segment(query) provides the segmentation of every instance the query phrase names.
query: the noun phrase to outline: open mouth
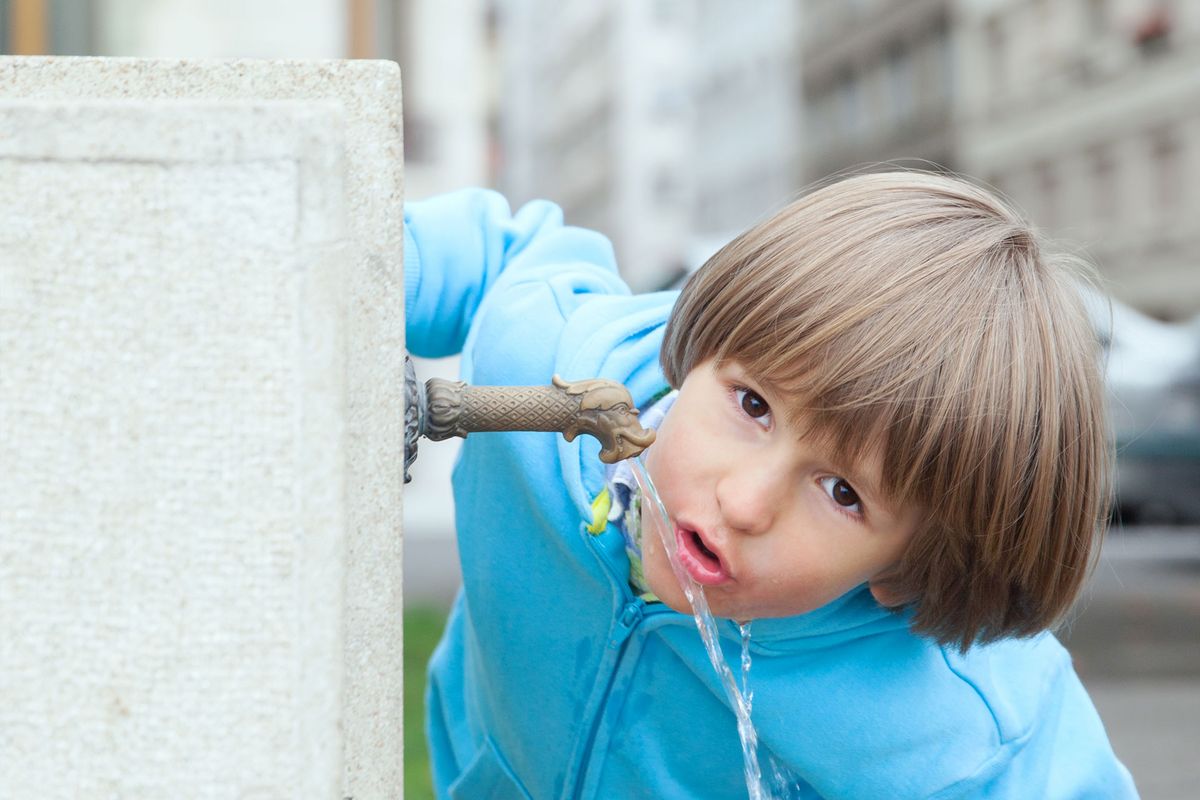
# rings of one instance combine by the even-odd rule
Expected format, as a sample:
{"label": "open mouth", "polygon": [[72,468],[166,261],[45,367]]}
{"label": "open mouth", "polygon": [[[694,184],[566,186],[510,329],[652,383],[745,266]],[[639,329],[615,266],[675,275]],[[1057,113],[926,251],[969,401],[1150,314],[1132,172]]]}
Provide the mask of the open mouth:
{"label": "open mouth", "polygon": [[732,579],[723,562],[719,554],[708,547],[698,532],[680,527],[676,527],[677,553],[680,562],[694,580],[703,585],[716,585]]}

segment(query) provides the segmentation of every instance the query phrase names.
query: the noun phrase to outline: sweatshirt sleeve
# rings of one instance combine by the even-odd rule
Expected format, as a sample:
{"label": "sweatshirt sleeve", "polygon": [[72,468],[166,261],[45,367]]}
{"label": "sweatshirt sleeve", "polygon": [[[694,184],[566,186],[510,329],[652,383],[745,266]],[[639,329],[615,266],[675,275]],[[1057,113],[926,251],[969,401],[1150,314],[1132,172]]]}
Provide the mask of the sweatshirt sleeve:
{"label": "sweatshirt sleeve", "polygon": [[472,188],[405,205],[404,258],[407,348],[416,356],[437,357],[460,353],[476,312],[485,295],[503,272],[544,265],[555,259],[586,260],[616,274],[611,246],[603,236],[591,231],[563,226],[561,209],[546,201],[532,201],[513,214],[503,196],[490,190]]}

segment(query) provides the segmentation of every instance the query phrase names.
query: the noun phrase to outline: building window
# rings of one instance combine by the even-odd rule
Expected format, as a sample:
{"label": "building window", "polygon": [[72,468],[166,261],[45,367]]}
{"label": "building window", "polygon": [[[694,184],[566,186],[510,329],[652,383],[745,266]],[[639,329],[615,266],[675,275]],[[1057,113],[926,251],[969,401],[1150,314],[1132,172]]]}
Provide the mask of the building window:
{"label": "building window", "polygon": [[404,153],[407,162],[415,164],[427,163],[434,160],[437,143],[436,123],[426,114],[413,77],[418,70],[415,44],[416,10],[414,0],[380,0],[376,3],[369,3],[362,0],[347,0],[348,32],[352,57],[376,57],[394,60],[399,64],[404,84],[404,112],[402,118]]}
{"label": "building window", "polygon": [[656,23],[663,26],[670,26],[677,22],[680,17],[680,8],[678,0],[656,0],[653,7],[654,18]]}
{"label": "building window", "polygon": [[653,117],[659,120],[667,120],[680,119],[685,115],[688,105],[688,99],[686,94],[678,85],[661,86],[654,92],[651,102],[650,110]]}
{"label": "building window", "polygon": [[942,103],[950,104],[955,93],[955,78],[957,71],[957,66],[955,62],[955,44],[953,35],[947,26],[939,25],[936,42],[940,72],[939,88],[942,94]]}
{"label": "building window", "polygon": [[402,119],[402,132],[405,161],[416,164],[432,162],[435,158],[436,136],[434,123],[420,113],[412,110],[406,110]]}
{"label": "building window", "polygon": [[836,114],[835,98],[832,92],[827,92],[813,99],[810,112],[805,114],[805,122],[808,130],[810,147],[818,151],[825,149],[835,136]]}
{"label": "building window", "polygon": [[1158,206],[1163,212],[1175,211],[1182,199],[1181,192],[1182,187],[1181,162],[1181,149],[1179,140],[1171,130],[1160,130],[1152,135],[1151,147],[1153,179],[1155,183],[1154,189]]}
{"label": "building window", "polygon": [[903,124],[911,117],[915,110],[914,93],[914,74],[911,50],[903,44],[897,44],[890,49],[887,58],[887,85],[893,117],[898,124]]}
{"label": "building window", "polygon": [[1096,220],[1102,224],[1115,222],[1118,211],[1118,200],[1115,176],[1115,165],[1111,147],[1107,145],[1098,145],[1091,150],[1089,158],[1091,170],[1091,190],[1094,206],[1093,210]]}
{"label": "building window", "polygon": [[861,126],[862,121],[861,98],[861,89],[858,79],[853,72],[846,70],[838,81],[836,90],[838,99],[839,119],[841,131],[852,136],[857,134]]}
{"label": "building window", "polygon": [[1052,57],[1052,10],[1049,0],[1033,0],[1032,9],[1032,15],[1027,19],[1030,27],[1031,38],[1034,44],[1033,53],[1036,59],[1036,66],[1041,69],[1049,68]]}
{"label": "building window", "polygon": [[1058,223],[1059,188],[1058,179],[1053,163],[1048,160],[1037,162],[1035,168],[1036,184],[1039,197],[1041,225],[1046,228],[1054,228]]}
{"label": "building window", "polygon": [[75,0],[49,0],[49,11],[50,46],[52,54],[79,56],[92,55],[96,54],[96,8],[99,4],[89,2],[80,3]]}
{"label": "building window", "polygon": [[656,173],[652,189],[655,202],[661,204],[667,204],[680,202],[682,198],[681,187],[680,183],[673,171],[667,168],[660,168]]}
{"label": "building window", "polygon": [[1091,37],[1098,38],[1108,34],[1111,8],[1110,7],[1111,0],[1087,0],[1086,7],[1086,23],[1088,31]]}
{"label": "building window", "polygon": [[1008,55],[1006,33],[1000,18],[995,16],[986,21],[986,52],[988,74],[987,81],[993,101],[1007,89],[1007,76],[1006,71]]}
{"label": "building window", "polygon": [[20,55],[94,55],[96,38],[95,9],[93,3],[81,3],[76,0],[0,0],[0,53]]}
{"label": "building window", "polygon": [[1144,56],[1154,56],[1163,53],[1167,48],[1169,43],[1168,39],[1171,28],[1171,19],[1165,4],[1160,3],[1150,8],[1138,23],[1134,33],[1135,42]]}
{"label": "building window", "polygon": [[3,46],[3,52],[18,55],[42,55],[50,53],[48,25],[48,10],[46,0],[1,0],[0,5],[3,19],[0,23],[0,42]]}

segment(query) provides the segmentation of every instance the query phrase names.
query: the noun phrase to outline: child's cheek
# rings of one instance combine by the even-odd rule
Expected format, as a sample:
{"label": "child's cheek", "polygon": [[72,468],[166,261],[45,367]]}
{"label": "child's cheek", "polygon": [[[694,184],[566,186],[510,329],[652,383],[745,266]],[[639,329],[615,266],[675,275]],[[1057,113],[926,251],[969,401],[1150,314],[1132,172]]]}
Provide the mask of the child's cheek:
{"label": "child's cheek", "polygon": [[655,594],[661,601],[674,610],[683,613],[691,613],[691,610],[672,570],[661,542],[643,540],[643,562],[646,581],[651,592]]}

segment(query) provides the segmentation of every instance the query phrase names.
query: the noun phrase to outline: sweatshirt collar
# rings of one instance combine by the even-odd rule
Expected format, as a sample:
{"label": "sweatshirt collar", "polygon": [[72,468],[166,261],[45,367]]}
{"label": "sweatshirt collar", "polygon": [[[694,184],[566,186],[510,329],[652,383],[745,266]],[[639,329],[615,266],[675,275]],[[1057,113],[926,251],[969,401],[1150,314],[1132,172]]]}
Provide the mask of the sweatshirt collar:
{"label": "sweatshirt collar", "polygon": [[[765,652],[778,652],[794,650],[800,643],[806,647],[831,645],[887,631],[908,627],[911,615],[909,611],[888,609],[878,603],[864,583],[822,607],[806,613],[789,617],[752,620],[752,648]],[[723,621],[722,634],[737,638],[741,637],[737,625],[731,621]]]}

